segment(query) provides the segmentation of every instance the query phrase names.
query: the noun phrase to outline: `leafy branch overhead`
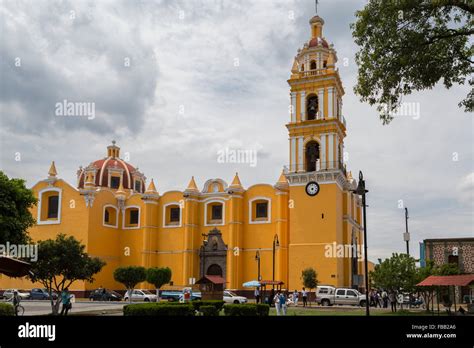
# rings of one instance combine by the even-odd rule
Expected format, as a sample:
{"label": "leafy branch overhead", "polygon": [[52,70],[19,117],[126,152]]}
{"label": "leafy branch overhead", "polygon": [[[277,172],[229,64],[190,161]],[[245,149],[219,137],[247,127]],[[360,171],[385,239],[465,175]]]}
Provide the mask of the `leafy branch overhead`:
{"label": "leafy branch overhead", "polygon": [[454,84],[464,84],[468,82],[471,87],[469,94],[458,105],[468,111],[474,111],[474,69],[472,37],[474,33],[474,2],[462,0],[370,0],[364,9],[356,13],[357,20],[351,27],[353,36],[360,49],[355,58],[359,69],[357,83],[354,90],[363,102],[367,102],[371,105],[376,105],[384,125],[392,120],[392,114],[400,105],[402,97],[413,92],[432,88],[441,81],[448,90]]}

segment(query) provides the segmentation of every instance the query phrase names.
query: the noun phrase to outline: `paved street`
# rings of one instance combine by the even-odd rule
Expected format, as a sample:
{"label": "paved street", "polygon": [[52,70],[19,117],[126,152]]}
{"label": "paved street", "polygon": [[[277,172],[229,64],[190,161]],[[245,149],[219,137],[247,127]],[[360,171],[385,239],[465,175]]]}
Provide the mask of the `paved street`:
{"label": "paved street", "polygon": [[[86,300],[84,301],[76,301],[72,306],[71,314],[89,313],[93,314],[112,315],[121,315],[122,307],[129,302],[110,302],[90,301]],[[51,313],[51,306],[49,301],[35,301],[25,300],[20,303],[25,309],[24,315],[46,315]]]}

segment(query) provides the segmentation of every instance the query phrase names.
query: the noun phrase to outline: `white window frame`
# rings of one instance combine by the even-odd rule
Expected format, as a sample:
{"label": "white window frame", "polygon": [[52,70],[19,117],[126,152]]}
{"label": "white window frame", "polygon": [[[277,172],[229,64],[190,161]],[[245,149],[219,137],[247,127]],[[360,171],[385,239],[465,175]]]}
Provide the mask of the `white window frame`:
{"label": "white window frame", "polygon": [[[118,228],[119,215],[119,208],[111,204],[107,204],[103,206],[102,223],[102,224],[104,227],[113,228]],[[114,208],[116,212],[116,214],[115,225],[105,223],[105,212],[107,207]]]}
{"label": "white window frame", "polygon": [[[225,200],[213,199],[205,203],[204,210],[204,226],[221,226],[225,225]],[[222,222],[217,224],[208,223],[207,218],[207,211],[208,205],[211,203],[221,203],[223,207],[222,210]]]}
{"label": "white window frame", "polygon": [[[182,205],[179,203],[181,202],[172,202],[165,204],[163,207],[163,220],[162,218],[163,225],[162,223],[163,228],[178,228],[182,227],[183,212]],[[166,224],[166,219],[167,207],[171,205],[175,206],[177,205],[178,206],[180,210],[180,214],[179,223],[175,225],[170,225]]]}
{"label": "white window frame", "polygon": [[[43,189],[38,192],[39,202],[38,201],[37,221],[37,225],[43,225],[60,224],[61,222],[61,217],[62,195],[62,189],[53,187],[50,187]],[[47,192],[58,192],[58,218],[54,220],[41,220],[41,213],[43,198],[43,194]]]}
{"label": "white window frame", "polygon": [[[122,224],[122,229],[139,229],[141,225],[140,226],[141,218],[141,207],[136,205],[131,205],[129,206],[125,206],[123,211]],[[126,221],[127,210],[132,208],[137,208],[139,212],[138,222],[137,226],[131,227],[127,227],[125,223]]]}
{"label": "white window frame", "polygon": [[[250,200],[249,201],[249,224],[266,224],[271,223],[271,198],[266,197],[262,196],[257,196],[259,197],[255,197]],[[263,220],[259,221],[255,220],[252,220],[252,208],[253,202],[259,200],[264,200],[268,202],[267,210],[267,220]]]}
{"label": "white window frame", "polygon": [[[112,174],[109,170],[108,175],[108,185],[107,187],[111,189],[119,189],[117,188],[112,188],[111,185],[111,180],[112,176],[117,177],[117,175],[112,175]],[[120,188],[120,184],[121,182],[123,186],[123,174],[120,174],[119,179],[119,186]]]}
{"label": "white window frame", "polygon": [[[134,179],[134,182],[133,191],[140,193],[144,193],[142,191],[142,181],[139,179]],[[140,186],[140,190],[138,191],[134,188],[136,188],[137,181],[138,182]]]}

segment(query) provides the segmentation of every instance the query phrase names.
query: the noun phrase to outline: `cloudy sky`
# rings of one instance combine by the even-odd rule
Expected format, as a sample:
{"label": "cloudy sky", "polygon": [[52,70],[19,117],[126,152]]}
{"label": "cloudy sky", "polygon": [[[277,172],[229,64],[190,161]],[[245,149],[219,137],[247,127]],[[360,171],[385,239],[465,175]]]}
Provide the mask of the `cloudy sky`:
{"label": "cloudy sky", "polygon": [[[123,154],[150,179],[154,178],[159,192],[185,188],[192,174],[201,187],[207,179],[219,177],[229,182],[237,170],[245,187],[258,183],[274,183],[288,160],[288,137],[285,125],[288,121],[289,88],[287,82],[296,51],[310,36],[309,20],[314,14],[314,0],[204,1],[14,1],[0,0],[0,168],[10,176],[26,178],[28,186],[46,177],[51,160],[55,160],[60,177],[75,185],[77,168],[105,156],[107,146],[115,138]],[[447,91],[440,85],[432,90],[414,94],[403,101],[420,106],[420,117],[399,116],[388,127],[381,124],[374,109],[360,102],[353,92],[357,71],[354,59],[357,48],[353,42],[349,25],[354,19],[354,12],[363,7],[365,0],[320,0],[319,13],[325,20],[324,37],[335,45],[339,59],[338,66],[346,92],[343,111],[348,127],[345,145],[348,168],[355,174],[363,169],[369,191],[368,226],[370,259],[384,258],[395,252],[403,252],[404,212],[400,207],[401,202],[410,209],[411,252],[418,256],[418,242],[426,238],[473,237],[474,148],[472,115],[458,109],[457,104],[468,92],[467,87],[455,86]],[[55,104],[64,101],[95,103],[95,117],[57,117]],[[258,151],[257,165],[219,163],[217,152],[226,148]]]}

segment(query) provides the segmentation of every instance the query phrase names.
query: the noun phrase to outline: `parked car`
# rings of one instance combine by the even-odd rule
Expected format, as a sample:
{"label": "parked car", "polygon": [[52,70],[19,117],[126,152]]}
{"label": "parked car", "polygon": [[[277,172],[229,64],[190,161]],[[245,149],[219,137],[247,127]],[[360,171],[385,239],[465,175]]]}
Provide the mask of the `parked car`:
{"label": "parked car", "polygon": [[[47,290],[48,289],[37,288],[33,288],[30,293],[30,299],[35,300],[50,300],[50,296]],[[58,296],[56,292],[52,292],[53,301],[54,300],[56,300]]]}
{"label": "parked car", "polygon": [[366,296],[360,293],[356,289],[342,288],[336,288],[328,286],[321,286],[321,290],[317,288],[316,295],[316,302],[322,306],[339,305],[350,305],[365,306],[366,300]]}
{"label": "parked car", "polygon": [[14,291],[18,291],[19,296],[23,299],[29,299],[30,297],[30,293],[26,292],[23,292],[17,289],[8,289],[3,292],[3,298],[7,299],[8,300],[12,298],[13,296]]}
{"label": "parked car", "polygon": [[89,298],[92,301],[121,301],[123,297],[118,293],[112,290],[100,288],[94,290],[90,293]]}
{"label": "parked car", "polygon": [[231,291],[227,290],[225,290],[223,295],[223,299],[225,303],[239,304],[243,304],[247,303],[248,299],[246,297],[240,296],[239,296]]}
{"label": "parked car", "polygon": [[[134,301],[155,302],[156,302],[157,298],[156,294],[151,293],[149,290],[143,289],[134,289],[132,293],[131,300]],[[127,291],[124,297],[124,301],[129,301],[130,296],[129,295],[129,291]]]}
{"label": "parked car", "polygon": [[191,294],[191,300],[200,300],[201,298],[201,293],[198,291],[192,291],[191,287],[186,287],[181,290],[165,290],[160,292],[160,296],[161,300],[166,300],[170,302],[178,301],[183,302],[184,300],[184,293],[186,292],[190,292]]}

